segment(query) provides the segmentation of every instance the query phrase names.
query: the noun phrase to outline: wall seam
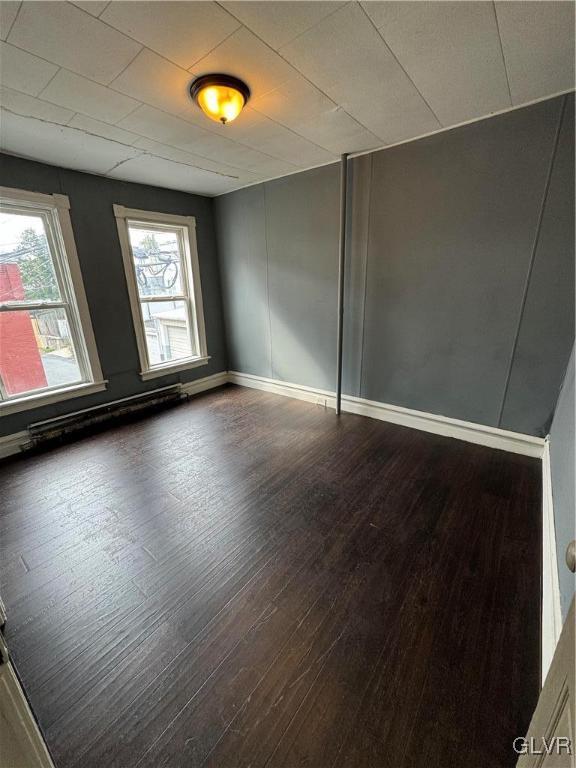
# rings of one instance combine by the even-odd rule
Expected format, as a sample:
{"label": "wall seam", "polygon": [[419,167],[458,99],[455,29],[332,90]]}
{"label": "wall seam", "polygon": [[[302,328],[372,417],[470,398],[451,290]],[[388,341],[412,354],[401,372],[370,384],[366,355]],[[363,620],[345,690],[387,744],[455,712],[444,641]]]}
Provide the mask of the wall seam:
{"label": "wall seam", "polygon": [[263,183],[263,190],[264,214],[264,239],[266,258],[266,300],[268,320],[269,344],[269,363],[270,377],[274,378],[272,342],[271,317],[269,281],[269,259],[268,236],[268,211],[266,191],[267,184]]}
{"label": "wall seam", "polygon": [[546,179],[536,226],[535,234],[525,281],[522,299],[519,312],[517,326],[513,344],[499,412],[497,426],[501,427],[505,407],[508,395],[512,372],[517,350],[523,320],[537,251],[540,239],[542,224],[553,173],[567,101],[567,96],[564,96],[561,107],[553,143],[551,155]]}
{"label": "wall seam", "polygon": [[358,390],[358,396],[362,397],[363,393],[364,358],[365,336],[366,298],[369,256],[368,258],[372,215],[372,207],[371,203],[372,199],[373,173],[374,157],[372,153],[370,156],[370,167],[367,206],[368,204],[368,216],[366,228],[366,238],[364,250],[364,260],[365,264],[364,273],[364,282],[362,294],[362,314],[360,356],[360,372]]}

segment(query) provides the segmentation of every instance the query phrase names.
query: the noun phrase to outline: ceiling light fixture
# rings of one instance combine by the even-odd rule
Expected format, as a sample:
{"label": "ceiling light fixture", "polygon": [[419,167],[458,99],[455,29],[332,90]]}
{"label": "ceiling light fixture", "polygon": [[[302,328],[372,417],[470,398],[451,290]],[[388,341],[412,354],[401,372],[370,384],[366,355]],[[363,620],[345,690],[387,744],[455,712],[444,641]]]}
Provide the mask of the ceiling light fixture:
{"label": "ceiling light fixture", "polygon": [[198,77],[190,86],[190,95],[206,115],[214,121],[226,124],[234,120],[240,113],[250,97],[250,90],[244,82],[232,76],[223,74],[211,74]]}

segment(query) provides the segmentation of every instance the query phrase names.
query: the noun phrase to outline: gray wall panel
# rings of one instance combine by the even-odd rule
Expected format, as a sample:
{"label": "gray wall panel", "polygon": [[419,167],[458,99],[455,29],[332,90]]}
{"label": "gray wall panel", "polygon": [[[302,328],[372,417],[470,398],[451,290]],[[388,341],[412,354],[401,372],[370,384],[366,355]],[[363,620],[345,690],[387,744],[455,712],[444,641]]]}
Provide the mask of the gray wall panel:
{"label": "gray wall panel", "polygon": [[270,182],[265,185],[270,315],[272,334],[272,376],[279,379],[323,389],[335,389],[337,303],[338,223],[339,199],[338,166],[332,165]]}
{"label": "gray wall panel", "polygon": [[267,287],[267,259],[265,222],[264,185],[257,185],[240,191],[234,195],[226,195],[216,201],[216,216],[225,316],[229,353],[229,369],[271,378],[270,339]]}
{"label": "gray wall panel", "polygon": [[507,429],[544,436],[549,430],[554,402],[551,393],[557,393],[560,389],[566,368],[566,362],[574,341],[574,287],[575,283],[574,238],[574,99],[568,96],[541,224],[516,351],[514,357],[501,426]]}
{"label": "gray wall panel", "polygon": [[560,109],[560,101],[551,101],[374,154],[363,358],[362,397],[489,425],[497,424],[541,202]]}
{"label": "gray wall panel", "polygon": [[[107,179],[98,176],[61,169],[0,153],[0,185],[47,193],[61,193],[69,196],[71,205],[70,214],[93,326],[104,376],[109,380],[108,389],[104,392],[0,418],[0,434],[9,434],[24,429],[30,423],[160,387],[180,381],[189,381],[227,369],[225,337],[222,316],[219,267],[217,258],[211,199],[199,196],[147,186]],[[112,207],[114,203],[134,208],[195,216],[208,348],[211,359],[209,365],[143,382],[139,375],[140,368],[116,224]]]}
{"label": "gray wall panel", "polygon": [[575,454],[575,410],[576,406],[575,393],[575,353],[573,349],[556,409],[550,433],[550,453],[553,501],[557,546],[557,554],[563,619],[567,615],[575,587],[574,575],[568,570],[565,561],[565,552],[570,541],[576,537],[575,526],[576,505],[575,478],[576,459]]}

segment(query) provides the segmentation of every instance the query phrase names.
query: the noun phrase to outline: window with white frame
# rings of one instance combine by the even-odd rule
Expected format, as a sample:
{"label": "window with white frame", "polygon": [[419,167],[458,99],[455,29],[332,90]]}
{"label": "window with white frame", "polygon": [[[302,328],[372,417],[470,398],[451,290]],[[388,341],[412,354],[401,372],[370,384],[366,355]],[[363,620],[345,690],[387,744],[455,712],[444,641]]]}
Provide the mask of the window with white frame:
{"label": "window with white frame", "polygon": [[114,210],[117,221],[141,365],[141,375],[144,379],[208,363],[207,355],[194,218],[128,209],[115,204]]}
{"label": "window with white frame", "polygon": [[68,197],[61,195],[47,195],[0,187],[0,414],[21,410],[105,389],[98,358],[70,221]]}

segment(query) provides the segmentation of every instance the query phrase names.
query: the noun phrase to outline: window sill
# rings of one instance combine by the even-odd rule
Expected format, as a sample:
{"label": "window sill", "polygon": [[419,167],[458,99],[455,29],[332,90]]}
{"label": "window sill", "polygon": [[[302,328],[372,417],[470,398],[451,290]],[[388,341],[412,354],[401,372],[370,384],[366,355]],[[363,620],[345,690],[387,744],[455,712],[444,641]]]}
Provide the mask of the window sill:
{"label": "window sill", "polygon": [[0,402],[0,416],[24,411],[99,392],[104,391],[107,386],[107,380],[93,382],[77,385],[57,390],[6,401]]}
{"label": "window sill", "polygon": [[191,369],[208,364],[211,356],[206,356],[204,357],[200,357],[174,364],[151,369],[140,373],[142,380],[145,381],[156,378]]}

